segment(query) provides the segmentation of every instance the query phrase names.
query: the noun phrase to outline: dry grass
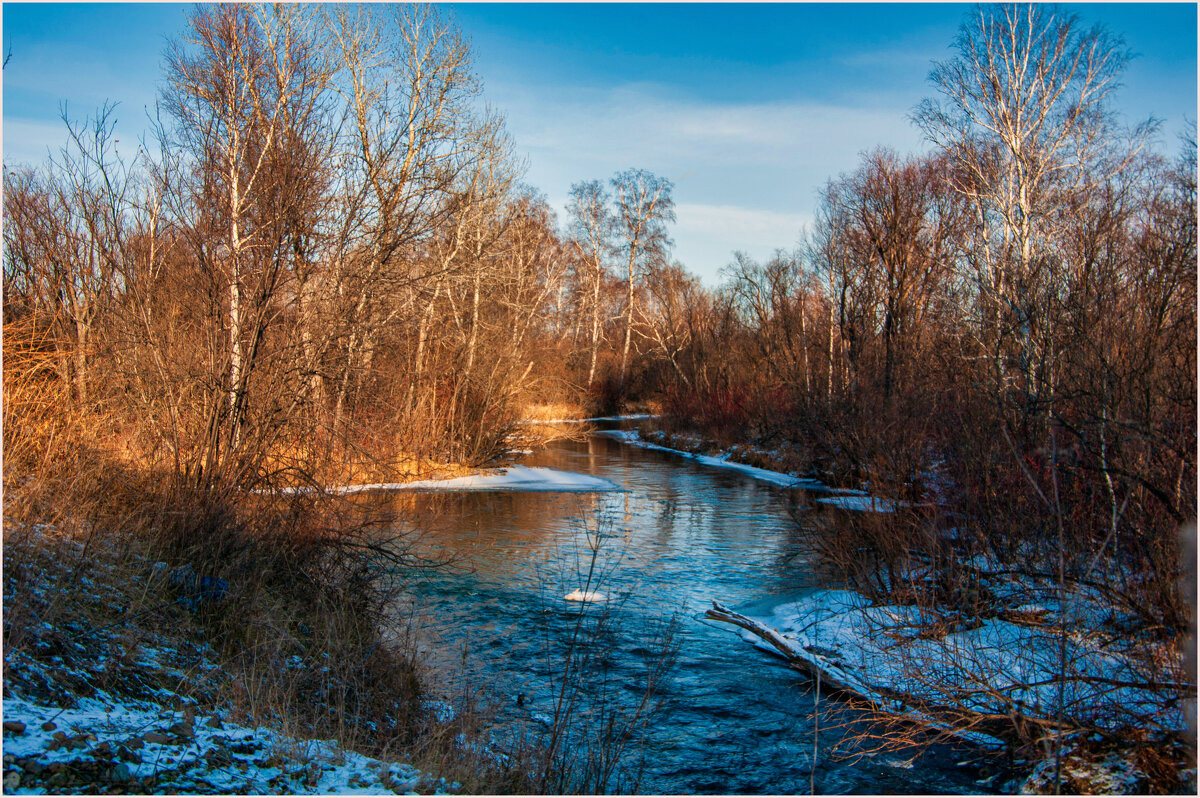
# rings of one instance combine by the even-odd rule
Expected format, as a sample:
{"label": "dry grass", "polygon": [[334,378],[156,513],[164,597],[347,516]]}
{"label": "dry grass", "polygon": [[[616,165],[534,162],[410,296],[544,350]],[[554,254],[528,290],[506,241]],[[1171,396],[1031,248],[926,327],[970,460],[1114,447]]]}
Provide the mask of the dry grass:
{"label": "dry grass", "polygon": [[[6,327],[4,383],[4,641],[6,685],[10,686],[10,661],[40,662],[62,676],[47,699],[67,702],[100,689],[123,695],[149,695],[166,688],[247,725],[270,725],[295,738],[337,739],[346,747],[374,757],[407,757],[420,767],[434,765],[475,792],[530,791],[527,762],[498,763],[459,741],[483,726],[484,709],[465,705],[452,727],[434,722],[425,704],[420,663],[387,609],[398,587],[396,571],[409,557],[407,542],[357,505],[329,496],[257,494],[219,483],[202,489],[181,476],[144,465],[151,458],[120,434],[120,421],[97,404],[80,407],[54,371],[54,353],[34,337],[14,335]],[[462,474],[466,469],[411,459],[381,463],[364,455],[333,459],[330,449],[297,446],[271,456],[282,474],[318,474],[329,484]],[[205,671],[148,669],[137,662],[147,646],[183,651],[200,645],[214,667]],[[206,598],[204,584],[221,587]],[[309,466],[324,455],[325,469]]]}
{"label": "dry grass", "polygon": [[586,408],[575,402],[531,402],[524,405],[519,412],[519,416],[523,421],[509,437],[509,446],[515,450],[530,449],[540,447],[556,440],[578,440],[585,436],[590,427],[585,424],[575,423],[587,416]]}
{"label": "dry grass", "polygon": [[326,444],[323,451],[310,444],[295,442],[277,445],[264,457],[264,468],[268,473],[281,475],[283,479],[273,480],[278,487],[295,487],[310,479],[325,487],[361,484],[398,483],[427,479],[452,478],[469,475],[479,470],[457,463],[450,463],[392,449],[386,454],[380,455],[341,442]]}
{"label": "dry grass", "polygon": [[573,402],[529,402],[520,411],[520,416],[524,421],[541,422],[547,422],[582,419],[587,417],[586,409],[580,404]]}

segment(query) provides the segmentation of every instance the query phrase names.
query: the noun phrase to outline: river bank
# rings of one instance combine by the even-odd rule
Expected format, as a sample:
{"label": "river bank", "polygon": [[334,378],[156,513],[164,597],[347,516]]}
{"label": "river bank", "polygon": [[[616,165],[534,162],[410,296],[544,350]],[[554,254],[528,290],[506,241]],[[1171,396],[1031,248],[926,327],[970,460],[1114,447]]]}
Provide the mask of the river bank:
{"label": "river bank", "polygon": [[[1024,774],[997,788],[1006,792],[1054,792],[1059,780],[1067,791],[1086,793],[1188,792],[1196,783],[1195,751],[1186,745],[1190,718],[1195,718],[1195,693],[1185,677],[1183,651],[1174,641],[1130,633],[1137,619],[1119,607],[1103,584],[1071,583],[1064,589],[1051,574],[1028,573],[989,555],[941,566],[915,551],[901,558],[906,565],[871,574],[883,587],[865,593],[852,589],[817,589],[753,617],[742,616],[715,603],[708,617],[742,626],[745,640],[788,659],[793,666],[822,679],[825,686],[862,705],[890,728],[896,744],[911,744],[915,728],[981,745],[1017,751],[1013,770]],[[796,474],[790,452],[745,445],[722,446],[693,433],[650,428],[601,432],[634,446],[673,453],[711,467],[730,469],[781,487],[841,495],[815,498],[816,503],[847,512],[836,524],[886,528],[887,516],[909,505],[900,501],[869,496],[860,488],[830,488],[812,475]],[[932,525],[934,536],[953,544],[959,530]],[[937,511],[940,500],[921,506]],[[1040,738],[1041,753],[1029,743]],[[936,489],[939,479],[925,480]]]}
{"label": "river bank", "polygon": [[[162,778],[160,791],[347,791],[392,789],[479,792],[526,791],[485,747],[486,733],[473,736],[470,716],[446,716],[423,689],[408,707],[412,730],[435,740],[413,759],[399,737],[383,749],[328,722],[296,724],[293,714],[332,684],[373,646],[365,640],[324,660],[325,647],[302,643],[312,632],[296,628],[262,660],[271,680],[253,691],[238,683],[213,635],[215,615],[230,614],[230,597],[247,587],[235,578],[205,584],[153,555],[108,547],[113,539],[32,535],[22,551],[20,530],[6,528],[5,568],[6,635],[6,692],[25,702],[10,707],[29,718],[11,740],[22,747],[5,768],[25,780],[29,764],[35,791],[52,775],[71,790],[118,791],[112,778]],[[471,556],[471,574],[430,571],[418,591],[443,637],[444,675],[464,669],[463,695],[486,683],[508,702],[508,710],[538,724],[554,704],[541,679],[554,680],[561,660],[540,647],[531,629],[564,634],[581,604],[569,598],[583,583],[569,565],[574,539],[601,530],[622,570],[610,573],[605,602],[631,636],[606,647],[605,673],[628,670],[622,689],[635,694],[643,667],[645,621],[667,605],[700,612],[711,598],[764,607],[756,614],[789,634],[826,619],[816,645],[843,661],[860,641],[823,615],[829,605],[795,598],[816,595],[795,558],[804,556],[775,485],[796,485],[796,477],[674,454],[664,458],[661,443],[628,448],[631,436],[608,435],[535,453],[532,466],[513,469],[514,483],[489,490],[396,493],[409,521],[443,551]],[[667,690],[675,715],[656,725],[667,738],[651,755],[652,791],[792,792],[808,790],[812,777],[823,791],[1013,791],[1037,781],[997,781],[993,774],[952,781],[948,771],[913,773],[899,758],[862,759],[847,765],[809,755],[806,682],[765,661],[747,661],[725,682],[739,642],[722,627],[688,632],[705,635],[681,670],[680,684]],[[511,488],[541,469],[553,474],[577,472],[570,484],[607,484],[621,491],[517,493]],[[821,498],[866,498],[858,488],[819,494],[813,507],[874,519],[888,515],[820,502]],[[1104,791],[1145,788],[1146,764],[1116,780],[1090,782]],[[476,663],[499,656],[498,667],[517,671],[508,684]],[[839,726],[821,721],[821,751],[839,742]],[[578,527],[580,515],[605,521],[596,531]],[[22,566],[41,557],[57,564],[49,570]],[[350,738],[338,744],[320,742],[337,731]],[[1054,789],[1042,764],[1040,789]],[[20,690],[9,690],[10,673],[22,678]],[[463,634],[461,663],[451,638]],[[375,490],[376,500],[385,504],[394,494]],[[842,713],[848,702],[820,702]],[[914,612],[884,604],[878,612]],[[1063,772],[1079,770],[1068,754]],[[539,563],[561,563],[561,574]],[[104,643],[92,650],[87,633]],[[714,766],[715,751],[730,761]],[[28,589],[44,580],[54,589]]]}
{"label": "river bank", "polygon": [[392,568],[407,559],[404,535],[376,529],[381,520],[346,497],[201,491],[109,464],[66,483],[49,478],[6,481],[4,531],[4,791],[106,793],[534,792],[535,751],[515,750],[500,758],[476,737],[487,710],[465,698],[450,708],[433,687],[427,670],[389,609],[398,586]]}
{"label": "river bank", "polygon": [[[202,617],[217,612],[236,612],[225,584],[195,579],[189,571],[152,562],[111,539],[77,541],[48,526],[21,529],[6,523],[4,554],[4,792],[9,793],[216,793],[220,794],[447,793],[462,791],[463,785],[417,767],[399,756],[368,756],[355,751],[347,729],[328,729],[337,739],[311,739],[313,728],[291,712],[285,695],[270,697],[261,688],[251,697],[214,643]],[[274,687],[300,701],[299,683],[320,676],[301,656],[281,662]],[[430,706],[430,724],[450,720],[440,706]]]}

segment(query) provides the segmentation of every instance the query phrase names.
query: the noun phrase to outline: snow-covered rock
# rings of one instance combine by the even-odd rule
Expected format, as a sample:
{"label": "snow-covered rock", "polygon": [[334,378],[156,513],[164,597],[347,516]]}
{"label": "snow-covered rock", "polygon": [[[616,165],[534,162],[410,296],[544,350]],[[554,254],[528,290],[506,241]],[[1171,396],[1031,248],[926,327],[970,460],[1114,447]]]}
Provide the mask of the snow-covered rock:
{"label": "snow-covered rock", "polygon": [[595,603],[607,601],[608,597],[605,592],[577,589],[564,596],[564,600],[575,602],[585,602]]}

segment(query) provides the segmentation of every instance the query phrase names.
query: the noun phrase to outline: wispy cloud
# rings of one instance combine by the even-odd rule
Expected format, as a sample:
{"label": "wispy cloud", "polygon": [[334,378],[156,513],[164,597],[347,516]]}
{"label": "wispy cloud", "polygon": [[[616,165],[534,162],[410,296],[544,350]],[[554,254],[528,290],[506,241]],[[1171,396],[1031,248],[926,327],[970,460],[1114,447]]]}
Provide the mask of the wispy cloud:
{"label": "wispy cloud", "polygon": [[608,89],[528,90],[521,87],[489,87],[489,96],[508,113],[510,128],[519,149],[526,152],[530,164],[529,181],[545,191],[553,204],[564,208],[570,184],[582,180],[607,177],[629,167],[645,168],[675,181],[679,220],[674,231],[677,255],[687,267],[712,282],[733,251],[740,249],[760,257],[795,243],[800,224],[813,217],[818,189],[830,178],[855,167],[860,153],[884,143],[904,152],[921,148],[921,135],[906,122],[907,102],[893,107],[859,107],[809,103],[712,103],[673,95],[658,87],[645,84]]}
{"label": "wispy cloud", "polygon": [[853,160],[858,151],[882,142],[906,149],[919,144],[919,136],[904,120],[909,104],[901,103],[892,108],[866,108],[805,103],[744,104],[732,103],[707,103],[652,93],[643,89],[624,88],[606,91],[574,91],[560,95],[501,89],[497,106],[506,109],[516,140],[534,154],[553,154],[558,158],[597,162],[606,160],[626,163],[639,158],[657,163],[663,172],[678,161],[707,157],[714,163],[746,164],[767,163],[783,166],[825,156]]}
{"label": "wispy cloud", "polygon": [[55,123],[35,120],[6,117],[3,123],[3,160],[5,165],[11,167],[19,164],[34,165],[44,162],[49,152],[56,152],[67,140],[67,132],[62,122]]}
{"label": "wispy cloud", "polygon": [[[68,130],[61,120],[55,122],[7,116],[3,120],[2,148],[4,165],[11,167],[21,164],[38,165],[45,163],[48,156],[58,157],[61,149],[68,141]],[[113,133],[115,153],[128,161],[138,156],[142,137],[146,135],[146,130],[138,125],[136,120],[129,120],[118,117]],[[72,111],[72,124],[80,124],[85,120],[76,118]]]}
{"label": "wispy cloud", "polygon": [[[802,229],[811,223],[813,217],[807,213],[788,213],[730,205],[711,205],[681,202],[677,207],[677,223],[675,227],[675,257],[694,271],[699,271],[709,284],[715,284],[720,269],[732,261],[734,252],[739,250],[759,261],[767,260],[777,249],[790,249],[798,242]],[[690,264],[705,264],[703,271]]]}

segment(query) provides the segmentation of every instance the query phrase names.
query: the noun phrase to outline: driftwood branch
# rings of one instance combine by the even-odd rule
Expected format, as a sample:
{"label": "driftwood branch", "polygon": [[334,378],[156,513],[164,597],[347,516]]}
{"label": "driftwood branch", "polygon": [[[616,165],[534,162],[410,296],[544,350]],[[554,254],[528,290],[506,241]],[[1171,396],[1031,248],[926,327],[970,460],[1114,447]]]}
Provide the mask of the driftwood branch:
{"label": "driftwood branch", "polygon": [[799,655],[790,643],[776,631],[748,617],[735,612],[713,600],[713,607],[706,612],[707,618],[737,626],[748,631],[764,640],[777,650],[788,662],[790,666],[815,678],[820,677],[821,681],[833,690],[847,693],[866,702],[872,699],[821,667],[810,659]]}
{"label": "driftwood branch", "polygon": [[[901,720],[913,722],[941,733],[962,736],[977,732],[1003,740],[1013,739],[1020,724],[1027,724],[1047,729],[1057,728],[1058,724],[1052,719],[1033,717],[1015,712],[1011,715],[978,712],[960,705],[948,706],[933,703],[925,699],[878,685],[861,686],[851,684],[836,671],[822,666],[817,656],[805,656],[777,631],[714,601],[712,608],[706,611],[706,618],[734,625],[746,630],[766,641],[787,660],[790,666],[815,678],[835,692],[843,693],[849,698],[869,705],[877,712]],[[880,706],[880,697],[891,702],[891,706]]]}

